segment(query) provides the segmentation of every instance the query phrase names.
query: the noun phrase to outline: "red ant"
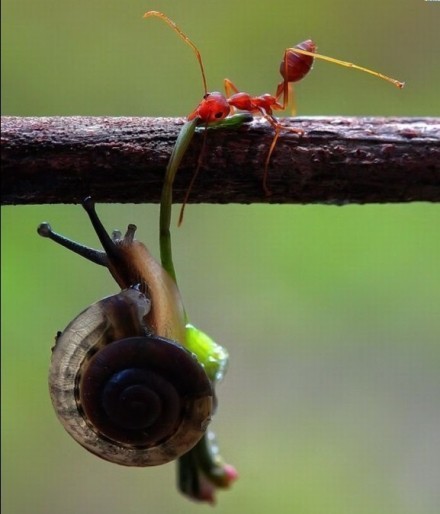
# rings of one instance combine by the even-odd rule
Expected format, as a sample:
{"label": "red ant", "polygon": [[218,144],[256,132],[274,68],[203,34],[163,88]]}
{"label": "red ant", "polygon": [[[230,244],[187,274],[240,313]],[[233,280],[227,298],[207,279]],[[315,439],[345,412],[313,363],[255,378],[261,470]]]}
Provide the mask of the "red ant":
{"label": "red ant", "polygon": [[[242,92],[228,79],[223,80],[226,96],[219,92],[208,93],[205,73],[201,55],[196,46],[176,24],[162,12],[156,11],[149,11],[144,14],[144,18],[153,16],[158,17],[166,23],[193,49],[201,70],[203,85],[205,93],[203,99],[194,111],[188,115],[188,120],[199,119],[201,124],[209,125],[211,123],[220,121],[236,110],[243,111],[263,116],[274,129],[274,136],[265,161],[263,177],[263,188],[266,195],[272,194],[267,185],[268,166],[281,131],[293,132],[300,136],[304,133],[303,129],[287,127],[278,121],[273,115],[273,111],[281,111],[286,109],[292,96],[292,83],[297,82],[306,76],[311,69],[315,58],[320,59],[365,72],[387,81],[399,88],[404,88],[404,83],[377,72],[352,63],[321,55],[316,53],[316,44],[311,40],[307,40],[291,48],[285,49],[282,61],[280,65],[280,72],[283,80],[278,84],[275,95],[265,94],[258,96],[253,96],[246,92]],[[179,219],[179,225],[182,220],[184,208],[187,202],[190,191],[200,166],[200,159],[183,203]]]}

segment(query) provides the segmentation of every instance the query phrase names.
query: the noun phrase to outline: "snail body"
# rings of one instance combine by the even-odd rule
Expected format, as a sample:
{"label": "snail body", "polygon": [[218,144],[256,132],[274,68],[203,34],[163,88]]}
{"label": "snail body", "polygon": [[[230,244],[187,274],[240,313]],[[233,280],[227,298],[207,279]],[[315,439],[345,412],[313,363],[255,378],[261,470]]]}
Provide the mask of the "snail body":
{"label": "snail body", "polygon": [[150,466],[166,463],[179,457],[194,447],[203,436],[209,423],[213,408],[213,393],[212,384],[196,356],[184,347],[185,337],[184,311],[177,286],[151,255],[145,246],[134,239],[135,225],[130,225],[124,238],[116,231],[110,239],[98,218],[91,200],[86,199],[84,206],[104,247],[105,253],[81,246],[52,231],[48,224],[40,224],[39,233],[96,263],[107,266],[122,289],[119,293],[96,302],[79,314],[57,338],[53,351],[49,379],[50,394],[56,414],[69,434],[86,449],[106,460],[128,466]]}

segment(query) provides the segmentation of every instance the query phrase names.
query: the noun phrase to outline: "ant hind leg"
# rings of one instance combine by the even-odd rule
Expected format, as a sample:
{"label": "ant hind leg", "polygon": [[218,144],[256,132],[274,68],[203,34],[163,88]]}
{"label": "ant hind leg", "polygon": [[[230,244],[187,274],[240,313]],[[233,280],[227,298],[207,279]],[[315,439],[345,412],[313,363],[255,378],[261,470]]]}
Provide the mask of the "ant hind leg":
{"label": "ant hind leg", "polygon": [[267,184],[268,180],[268,176],[269,166],[272,155],[282,131],[284,131],[296,134],[301,137],[304,133],[304,130],[302,129],[292,127],[288,127],[279,122],[274,118],[265,113],[262,113],[264,117],[270,124],[273,128],[275,133],[272,141],[266,158],[264,167],[262,187],[266,196],[271,196],[272,192],[269,188]]}

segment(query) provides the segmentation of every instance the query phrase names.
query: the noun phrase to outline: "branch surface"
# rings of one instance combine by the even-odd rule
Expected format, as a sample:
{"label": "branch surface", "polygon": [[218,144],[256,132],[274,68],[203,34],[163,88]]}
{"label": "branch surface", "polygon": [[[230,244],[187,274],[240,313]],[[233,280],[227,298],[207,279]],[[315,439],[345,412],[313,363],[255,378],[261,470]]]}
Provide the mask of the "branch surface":
{"label": "branch surface", "polygon": [[[282,119],[286,126],[304,129],[304,135],[300,137],[286,131],[280,137],[270,162],[268,185],[273,193],[266,197],[261,189],[264,164],[274,131],[264,120],[256,119],[235,130],[209,130],[201,170],[190,197],[191,203],[325,203],[329,204],[440,201],[440,118],[402,118],[302,117]],[[93,117],[2,117],[1,153],[2,173],[2,204],[78,203],[89,194],[98,202],[137,203],[159,202],[166,165],[184,119],[179,118]],[[201,152],[202,133],[194,137],[177,175],[174,190],[174,200],[181,203]]]}

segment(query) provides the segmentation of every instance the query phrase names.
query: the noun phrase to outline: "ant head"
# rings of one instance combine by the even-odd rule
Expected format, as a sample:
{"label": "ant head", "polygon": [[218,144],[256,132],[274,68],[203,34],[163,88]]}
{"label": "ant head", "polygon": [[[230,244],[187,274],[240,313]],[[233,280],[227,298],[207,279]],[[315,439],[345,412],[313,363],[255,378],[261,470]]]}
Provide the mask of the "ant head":
{"label": "ant head", "polygon": [[205,94],[202,101],[194,111],[188,116],[188,120],[193,120],[196,116],[200,117],[202,122],[208,123],[221,120],[227,117],[230,112],[230,107],[224,95],[219,92],[214,92]]}

